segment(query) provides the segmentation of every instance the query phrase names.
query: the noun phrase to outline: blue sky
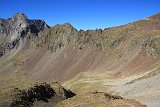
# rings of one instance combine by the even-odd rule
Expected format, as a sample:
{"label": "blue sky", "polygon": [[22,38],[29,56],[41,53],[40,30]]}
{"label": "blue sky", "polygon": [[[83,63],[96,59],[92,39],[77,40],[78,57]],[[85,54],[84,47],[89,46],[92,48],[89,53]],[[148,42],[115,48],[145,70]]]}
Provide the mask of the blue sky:
{"label": "blue sky", "polygon": [[54,26],[56,24],[62,24],[67,22],[72,24],[75,28],[80,29],[91,29],[111,27],[129,23],[155,14],[160,12],[160,0],[0,0],[0,17],[3,18],[7,18],[11,17],[14,13],[21,12],[25,13],[28,17],[28,18],[35,19],[42,19],[46,21],[46,23],[50,25],[50,26]]}

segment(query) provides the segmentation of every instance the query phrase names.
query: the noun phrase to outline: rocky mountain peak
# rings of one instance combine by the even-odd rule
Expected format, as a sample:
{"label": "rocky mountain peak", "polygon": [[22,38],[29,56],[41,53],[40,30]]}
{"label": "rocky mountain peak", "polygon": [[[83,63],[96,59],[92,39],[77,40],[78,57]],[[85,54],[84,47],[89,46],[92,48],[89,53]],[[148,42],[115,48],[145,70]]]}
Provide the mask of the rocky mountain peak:
{"label": "rocky mountain peak", "polygon": [[17,13],[13,15],[12,19],[15,20],[25,20],[29,18],[25,15],[25,14],[20,12],[21,13]]}
{"label": "rocky mountain peak", "polygon": [[[47,28],[49,28],[49,26],[43,21],[45,20],[32,20],[28,19],[26,15],[23,13],[16,13],[12,18],[4,19],[0,19],[0,39],[1,47],[3,51],[1,55],[0,56],[4,55],[4,54],[7,49],[11,50],[12,49],[18,44],[19,44],[20,40],[23,39],[27,38],[29,36],[37,36],[39,32]],[[2,38],[6,38],[7,36],[7,40],[6,40]]]}
{"label": "rocky mountain peak", "polygon": [[0,28],[1,35],[6,36],[11,36],[13,40],[17,38],[17,37],[21,37],[22,36],[27,35],[28,32],[33,33],[36,35],[37,35],[39,31],[49,27],[44,21],[45,20],[32,20],[28,19],[26,15],[23,13],[18,13],[14,14],[12,18],[6,19],[1,19],[0,22],[0,26],[1,30]]}
{"label": "rocky mountain peak", "polygon": [[69,23],[64,23],[63,26],[70,27],[74,27]]}
{"label": "rocky mountain peak", "polygon": [[59,29],[63,30],[61,29],[65,30],[63,29],[70,30],[72,29],[73,31],[73,29],[77,31],[77,29],[73,27],[70,23],[66,23],[62,24],[58,24],[52,27],[57,29],[61,30]]}
{"label": "rocky mountain peak", "polygon": [[78,30],[72,26],[72,25],[68,23],[63,23],[65,24],[58,24],[54,26],[39,33],[39,37],[38,35],[39,38],[36,45],[39,46],[37,47],[44,45],[42,44],[47,44],[48,48],[49,49],[53,52],[55,52],[63,47],[67,46],[69,43],[75,39],[78,33]]}

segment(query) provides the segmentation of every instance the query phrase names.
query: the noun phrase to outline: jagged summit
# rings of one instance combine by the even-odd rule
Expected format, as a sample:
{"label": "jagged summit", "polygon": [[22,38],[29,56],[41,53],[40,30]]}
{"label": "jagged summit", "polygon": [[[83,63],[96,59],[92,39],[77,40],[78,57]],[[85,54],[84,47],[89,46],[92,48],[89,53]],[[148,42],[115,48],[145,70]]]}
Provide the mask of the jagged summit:
{"label": "jagged summit", "polygon": [[[49,26],[42,20],[32,20],[28,19],[26,15],[23,13],[17,13],[15,14],[14,14],[12,18],[5,19],[1,19],[0,22],[0,41],[1,45],[0,54],[1,52],[0,56],[5,55],[3,54],[8,53],[7,51],[12,49],[19,44],[21,39],[25,39],[23,40],[23,44],[26,42],[24,40],[29,37],[30,36],[37,36],[39,32],[45,29],[49,28]],[[5,38],[7,37],[7,39],[3,39]]]}
{"label": "jagged summit", "polygon": [[20,18],[25,20],[29,18],[23,13],[21,12],[18,13],[14,14],[12,18],[15,19],[16,18]]}
{"label": "jagged summit", "polygon": [[17,39],[16,38],[21,36],[21,34],[24,35],[23,31],[24,33],[25,31],[25,35],[30,31],[32,32],[30,33],[35,33],[36,36],[39,31],[49,27],[44,21],[45,20],[32,20],[28,19],[26,15],[25,14],[20,12],[21,13],[18,13],[14,14],[12,18],[6,19],[1,19],[0,22],[0,26],[1,30],[0,28],[1,35],[6,36],[12,36],[17,37],[13,39]]}

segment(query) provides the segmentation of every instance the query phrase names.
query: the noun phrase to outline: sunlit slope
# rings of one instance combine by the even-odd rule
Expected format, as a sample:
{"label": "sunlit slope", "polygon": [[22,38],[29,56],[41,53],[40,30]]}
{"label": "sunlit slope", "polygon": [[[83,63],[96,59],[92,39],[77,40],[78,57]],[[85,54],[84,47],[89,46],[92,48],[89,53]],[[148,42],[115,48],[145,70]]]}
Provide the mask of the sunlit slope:
{"label": "sunlit slope", "polygon": [[[156,81],[159,81],[160,57],[160,25],[159,14],[139,21],[116,27],[108,28],[104,29],[90,30],[84,31],[82,30],[78,31],[71,25],[67,23],[62,25],[57,25],[39,32],[38,36],[24,37],[24,41],[21,40],[18,45],[2,57],[0,63],[0,80],[1,88],[5,89],[17,87],[27,87],[29,83],[40,82],[48,81],[46,82],[59,81],[62,83],[69,84],[65,82],[75,77],[82,72],[87,74],[83,77],[79,78],[78,82],[83,84],[85,76],[92,76],[85,80],[85,83],[98,84],[100,87],[107,88],[127,98],[135,99],[145,104],[149,105],[153,105],[157,106],[159,99],[159,83]],[[73,89],[77,85],[72,84]],[[91,92],[94,88],[92,86],[90,90]],[[85,87],[89,86],[86,84]]]}

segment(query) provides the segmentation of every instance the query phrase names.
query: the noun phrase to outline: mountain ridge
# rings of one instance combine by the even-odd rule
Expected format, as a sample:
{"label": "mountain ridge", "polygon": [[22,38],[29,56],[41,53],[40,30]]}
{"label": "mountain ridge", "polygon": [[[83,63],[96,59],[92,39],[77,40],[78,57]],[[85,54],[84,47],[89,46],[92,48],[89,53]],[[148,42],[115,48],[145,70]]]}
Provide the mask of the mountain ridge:
{"label": "mountain ridge", "polygon": [[[5,46],[5,54],[1,54],[0,69],[0,83],[4,94],[6,90],[13,89],[7,87],[17,87],[19,88],[28,87],[28,84],[38,82],[50,82],[57,81],[69,89],[71,89],[80,94],[83,93],[88,97],[90,96],[94,98],[90,92],[97,90],[101,92],[117,93],[126,98],[131,99],[133,98],[144,104],[153,106],[152,101],[155,101],[155,105],[159,105],[159,94],[155,94],[153,90],[154,90],[158,93],[157,87],[159,83],[155,82],[159,80],[160,52],[160,20],[154,20],[155,18],[148,20],[141,20],[128,24],[110,28],[90,30],[78,30],[68,23],[60,25],[59,24],[52,27],[45,25],[45,21],[32,20],[26,23],[25,21],[26,17],[21,12],[20,19],[15,18],[15,20],[21,20],[14,26],[18,26],[17,32],[14,36],[19,39],[15,43],[14,39],[10,38],[14,35],[6,36],[0,36],[2,41],[1,49],[3,53]],[[64,105],[77,99],[73,99],[64,101]],[[9,50],[6,46],[7,42],[11,42]],[[23,30],[26,30],[26,25],[29,29],[23,33]],[[5,19],[2,23],[9,23]],[[159,15],[152,16],[153,17],[159,17]],[[7,35],[6,30],[3,35]],[[156,97],[156,101],[151,98]],[[10,32],[15,34],[14,30]],[[24,36],[20,36],[22,32]]]}

